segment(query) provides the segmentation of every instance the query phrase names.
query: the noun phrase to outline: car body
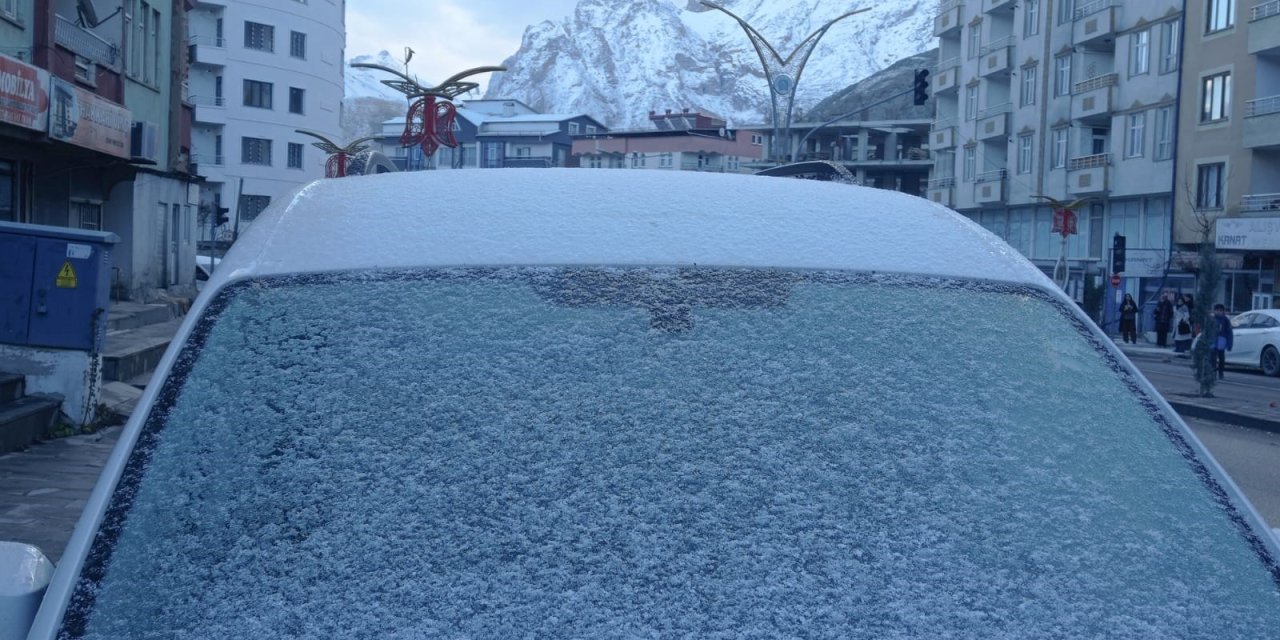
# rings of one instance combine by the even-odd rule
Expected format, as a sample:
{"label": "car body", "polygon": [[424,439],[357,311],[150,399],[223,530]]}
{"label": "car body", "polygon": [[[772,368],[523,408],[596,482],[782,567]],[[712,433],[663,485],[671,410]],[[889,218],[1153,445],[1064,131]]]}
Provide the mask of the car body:
{"label": "car body", "polygon": [[1280,627],[1280,548],[1240,491],[1152,387],[1071,300],[1007,244],[949,209],[904,194],[827,182],[684,172],[555,169],[422,172],[320,181],[273,205],[233,247],[202,292],[127,426],[43,599],[30,637],[866,637],[1262,637]]}
{"label": "car body", "polygon": [[212,276],[213,272],[221,260],[215,256],[197,255],[194,280],[197,291],[202,290],[205,284]]}
{"label": "car body", "polygon": [[1270,309],[1259,309],[1238,314],[1231,319],[1233,339],[1232,349],[1225,354],[1226,364],[1260,369],[1267,375],[1273,376],[1280,375],[1280,310]]}

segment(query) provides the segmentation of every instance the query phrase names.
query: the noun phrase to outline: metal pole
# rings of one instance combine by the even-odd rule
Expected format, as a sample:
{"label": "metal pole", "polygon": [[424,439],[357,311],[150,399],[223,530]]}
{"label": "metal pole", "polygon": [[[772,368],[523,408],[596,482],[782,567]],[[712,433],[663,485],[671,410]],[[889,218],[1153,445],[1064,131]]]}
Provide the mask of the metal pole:
{"label": "metal pole", "polygon": [[796,162],[799,150],[803,148],[805,143],[810,136],[817,131],[830,125],[835,122],[855,115],[898,98],[903,97],[913,92],[915,88],[912,88],[887,97],[871,104],[863,106],[856,110],[843,114],[825,122],[813,128],[803,136],[792,153],[791,158],[791,162]]}

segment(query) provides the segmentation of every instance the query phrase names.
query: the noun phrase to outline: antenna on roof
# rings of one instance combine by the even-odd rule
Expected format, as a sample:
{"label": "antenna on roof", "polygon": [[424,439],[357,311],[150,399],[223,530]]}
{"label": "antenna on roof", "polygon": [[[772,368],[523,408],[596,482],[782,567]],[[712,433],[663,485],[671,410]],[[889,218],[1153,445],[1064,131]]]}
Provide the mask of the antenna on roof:
{"label": "antenna on roof", "polygon": [[119,7],[104,19],[100,20],[98,19],[95,8],[91,0],[77,0],[77,8],[78,26],[89,28],[95,28],[122,11],[124,7]]}

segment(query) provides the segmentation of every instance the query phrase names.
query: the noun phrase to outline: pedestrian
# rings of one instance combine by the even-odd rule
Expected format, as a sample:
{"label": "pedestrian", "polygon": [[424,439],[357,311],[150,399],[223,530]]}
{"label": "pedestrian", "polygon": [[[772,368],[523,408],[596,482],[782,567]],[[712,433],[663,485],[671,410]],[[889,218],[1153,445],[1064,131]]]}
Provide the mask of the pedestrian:
{"label": "pedestrian", "polygon": [[1184,353],[1188,351],[1193,337],[1190,314],[1191,306],[1190,296],[1177,297],[1177,303],[1174,309],[1174,347],[1175,353]]}
{"label": "pedestrian", "polygon": [[1139,310],[1138,306],[1130,294],[1125,293],[1120,310],[1120,328],[1122,335],[1122,340],[1126,343],[1137,343],[1136,324],[1136,320]]}
{"label": "pedestrian", "polygon": [[1225,352],[1231,350],[1233,346],[1233,335],[1231,323],[1227,317],[1224,304],[1218,303],[1213,306],[1213,319],[1216,324],[1217,332],[1212,348],[1211,361],[1216,364],[1219,379],[1224,379],[1225,359]]}
{"label": "pedestrian", "polygon": [[1162,293],[1154,311],[1155,326],[1157,337],[1157,346],[1162,347],[1168,347],[1168,342],[1167,337],[1172,327],[1174,312],[1174,306],[1171,299],[1171,293],[1166,291]]}

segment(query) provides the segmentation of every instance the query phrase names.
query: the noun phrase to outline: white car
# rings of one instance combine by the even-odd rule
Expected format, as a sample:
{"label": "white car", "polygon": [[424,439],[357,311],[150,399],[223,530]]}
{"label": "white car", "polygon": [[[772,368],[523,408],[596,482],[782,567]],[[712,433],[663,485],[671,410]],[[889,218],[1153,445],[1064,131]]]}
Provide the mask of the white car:
{"label": "white car", "polygon": [[31,638],[497,638],[697,637],[702,638],[1261,638],[1280,630],[1280,547],[1232,481],[1158,394],[1076,304],[1006,243],[942,206],[895,192],[795,179],[677,172],[569,169],[424,172],[320,181],[275,204],[230,251],[205,288],[132,416],[31,623]]}
{"label": "white car", "polygon": [[1280,310],[1265,309],[1251,311],[1239,314],[1231,319],[1233,340],[1232,349],[1225,354],[1226,364],[1261,369],[1266,375],[1273,376],[1280,375]]}

